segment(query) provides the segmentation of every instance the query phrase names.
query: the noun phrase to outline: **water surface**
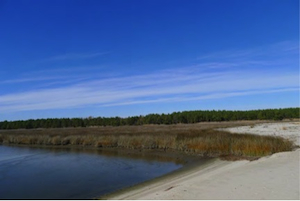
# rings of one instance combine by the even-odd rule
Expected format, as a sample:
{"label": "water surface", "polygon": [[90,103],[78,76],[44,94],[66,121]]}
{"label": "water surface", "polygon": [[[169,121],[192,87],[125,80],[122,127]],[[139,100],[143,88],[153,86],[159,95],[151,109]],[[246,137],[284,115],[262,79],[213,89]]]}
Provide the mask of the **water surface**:
{"label": "water surface", "polygon": [[161,157],[148,157],[145,155],[140,156],[127,154],[113,153],[105,153],[102,151],[87,151],[75,149],[68,149],[56,148],[52,149],[9,146],[0,146],[0,199],[85,199],[98,197],[104,194],[154,178],[175,170],[183,166],[181,164]]}

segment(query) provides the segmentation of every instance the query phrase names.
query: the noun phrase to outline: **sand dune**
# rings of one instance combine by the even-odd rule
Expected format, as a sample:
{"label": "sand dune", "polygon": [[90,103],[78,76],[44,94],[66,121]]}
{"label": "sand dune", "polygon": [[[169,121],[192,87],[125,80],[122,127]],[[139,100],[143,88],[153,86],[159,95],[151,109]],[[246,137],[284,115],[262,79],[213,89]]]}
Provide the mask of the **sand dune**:
{"label": "sand dune", "polygon": [[[271,156],[261,158],[258,160],[250,162],[245,160],[232,162],[216,159],[211,163],[204,166],[200,166],[166,179],[151,183],[149,185],[137,187],[121,193],[113,195],[108,199],[140,199],[138,200],[153,199],[167,200],[174,199],[190,200],[197,199],[285,199],[300,199],[299,192],[299,166],[300,148],[294,151],[278,153]],[[257,134],[282,136],[292,140],[299,145],[300,123],[275,123],[261,124],[250,127],[246,126],[226,129],[232,132],[249,133]]]}

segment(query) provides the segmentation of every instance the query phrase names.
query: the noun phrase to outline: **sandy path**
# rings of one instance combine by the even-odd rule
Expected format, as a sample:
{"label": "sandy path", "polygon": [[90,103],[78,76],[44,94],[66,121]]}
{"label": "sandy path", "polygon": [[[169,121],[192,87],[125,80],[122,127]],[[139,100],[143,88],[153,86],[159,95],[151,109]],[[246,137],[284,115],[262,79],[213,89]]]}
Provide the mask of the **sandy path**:
{"label": "sandy path", "polygon": [[[152,184],[131,190],[121,194],[109,198],[112,199],[137,199],[141,200],[150,199],[158,199],[162,200],[169,199],[187,199],[191,200],[196,199],[282,199],[300,199],[299,190],[299,172],[300,148],[292,152],[286,152],[278,153],[268,157],[264,157],[256,161],[240,161],[234,162],[222,161],[218,159],[211,164],[195,168],[189,171],[161,181],[152,183]],[[276,135],[282,136],[293,140],[299,145],[300,123],[270,123],[257,125],[253,127],[246,127],[246,126],[228,129],[233,132]]]}

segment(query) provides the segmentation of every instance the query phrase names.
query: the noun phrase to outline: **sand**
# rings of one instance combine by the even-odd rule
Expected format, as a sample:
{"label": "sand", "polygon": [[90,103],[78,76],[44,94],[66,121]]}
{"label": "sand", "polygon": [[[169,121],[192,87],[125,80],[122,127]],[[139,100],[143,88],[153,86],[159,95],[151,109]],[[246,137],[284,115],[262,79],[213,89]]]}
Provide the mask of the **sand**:
{"label": "sand", "polygon": [[[264,199],[273,200],[277,199],[284,200],[293,199],[300,200],[299,189],[299,172],[300,148],[290,152],[277,153],[251,162],[246,160],[230,162],[217,159],[208,164],[193,168],[189,170],[164,179],[153,182],[147,185],[141,185],[123,192],[114,194],[106,198],[113,199],[150,200],[154,199],[165,200],[177,199],[181,200],[218,199]],[[299,146],[299,140],[300,126],[299,122],[292,122],[290,123],[266,123],[253,126],[245,126],[225,129],[229,131],[237,133],[248,133],[281,136],[294,141]]]}
{"label": "sand", "polygon": [[244,126],[221,129],[219,130],[226,130],[233,133],[245,133],[261,135],[266,135],[279,136],[283,137],[292,141],[297,145],[300,145],[300,122],[288,122],[284,123],[267,123],[257,124],[253,126]]}

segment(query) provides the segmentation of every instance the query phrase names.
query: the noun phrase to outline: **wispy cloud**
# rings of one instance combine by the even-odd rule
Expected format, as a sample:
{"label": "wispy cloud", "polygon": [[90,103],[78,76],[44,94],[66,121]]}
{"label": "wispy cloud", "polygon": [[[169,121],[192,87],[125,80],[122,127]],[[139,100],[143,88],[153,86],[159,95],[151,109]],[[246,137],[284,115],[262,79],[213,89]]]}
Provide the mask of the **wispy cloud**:
{"label": "wispy cloud", "polygon": [[245,92],[234,92],[230,93],[230,92],[221,93],[221,92],[209,94],[210,95],[202,95],[191,97],[187,97],[181,96],[169,98],[164,98],[148,100],[132,101],[130,101],[114,104],[115,103],[103,105],[104,106],[110,106],[123,105],[142,104],[152,103],[161,102],[174,102],[193,101],[199,100],[214,99],[220,99],[228,97],[243,96],[258,94],[263,94],[274,93],[285,92],[296,91],[299,89],[297,88],[285,88],[285,89],[265,90],[243,91]]}
{"label": "wispy cloud", "polygon": [[[283,41],[283,42],[272,44],[274,45],[268,45],[247,49],[234,49],[217,52],[212,53],[204,55],[199,55],[198,60],[202,61],[213,60],[222,61],[226,60],[233,61],[239,60],[237,61],[258,61],[262,59],[262,57],[271,57],[276,60],[278,59],[282,59],[282,56],[293,55],[299,55],[299,48],[298,41]],[[267,58],[263,58],[263,60],[265,59]]]}
{"label": "wispy cloud", "polygon": [[58,61],[68,60],[85,59],[94,58],[99,57],[110,53],[108,52],[98,52],[94,53],[71,53],[60,55],[58,55],[41,60],[41,62]]}
{"label": "wispy cloud", "polygon": [[102,76],[96,75],[105,67],[101,66],[85,66],[77,67],[69,66],[71,67],[54,68],[39,70],[28,72],[23,73],[19,75],[15,75],[15,78],[0,80],[0,87],[6,85],[10,86],[13,85],[17,85],[31,83],[36,83],[40,86],[48,86],[57,84],[72,83],[79,83],[84,80],[89,80],[97,76],[97,78],[102,77],[107,77],[115,75],[108,72],[99,74]]}
{"label": "wispy cloud", "polygon": [[[270,56],[274,49],[270,48],[257,58],[256,53],[238,54],[240,55],[238,60],[233,57],[227,61],[217,61],[213,60],[205,61],[201,61],[197,64],[189,67],[163,70],[145,74],[121,76],[118,75],[105,77],[91,76],[90,79],[85,79],[75,82],[71,82],[67,85],[62,84],[62,80],[69,79],[67,74],[64,79],[54,76],[43,82],[44,87],[37,89],[30,89],[21,93],[0,94],[0,113],[4,113],[16,111],[59,109],[82,107],[93,105],[104,107],[119,105],[146,104],[168,102],[198,101],[208,99],[219,99],[236,96],[244,96],[256,94],[262,94],[295,91],[299,91],[299,74],[294,71],[283,71],[284,67],[296,61],[285,55],[281,57],[282,61],[278,65],[283,68],[269,68],[274,58]],[[30,78],[22,80],[9,81],[17,83],[23,82]],[[55,81],[59,83],[57,86],[50,85]],[[30,79],[38,81],[39,77]],[[285,45],[286,51],[295,51],[289,50]],[[252,68],[254,66],[263,68]],[[79,76],[77,79],[83,78]]]}
{"label": "wispy cloud", "polygon": [[67,78],[64,76],[44,76],[42,77],[29,77],[25,78],[11,79],[0,81],[0,84],[14,84],[28,82],[35,82],[42,81],[59,80]]}
{"label": "wispy cloud", "polygon": [[102,106],[131,104],[144,103],[172,101],[181,101],[222,98],[226,97],[265,93],[273,93],[288,90],[298,90],[298,76],[294,74],[283,75],[279,74],[267,75],[248,72],[230,72],[221,74],[211,73],[205,73],[197,75],[188,73],[184,74],[178,74],[170,77],[162,72],[157,72],[156,74],[140,76],[136,76],[108,79],[97,81],[85,82],[67,87],[61,87],[36,91],[31,91],[22,93],[10,94],[0,96],[0,111],[4,112],[15,111],[66,108],[80,107],[88,105],[97,105]]}

